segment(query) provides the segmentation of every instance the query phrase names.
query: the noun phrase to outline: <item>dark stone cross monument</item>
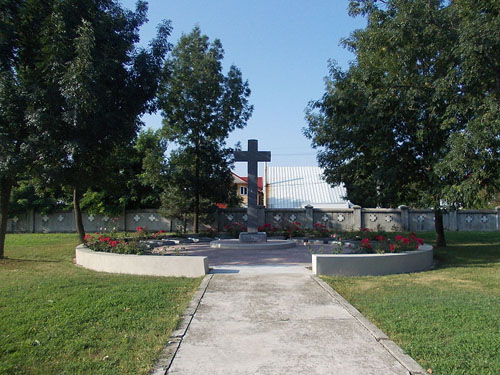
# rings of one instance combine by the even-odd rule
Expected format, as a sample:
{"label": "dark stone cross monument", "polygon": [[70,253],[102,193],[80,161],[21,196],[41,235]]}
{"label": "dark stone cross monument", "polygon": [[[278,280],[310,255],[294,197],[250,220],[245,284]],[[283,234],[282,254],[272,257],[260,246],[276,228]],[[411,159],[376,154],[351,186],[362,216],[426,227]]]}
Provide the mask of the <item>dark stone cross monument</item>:
{"label": "dark stone cross monument", "polygon": [[236,162],[248,162],[248,203],[247,214],[248,218],[247,223],[247,233],[241,233],[239,238],[241,242],[259,243],[267,241],[267,236],[265,232],[258,232],[258,204],[257,200],[258,194],[258,162],[267,162],[271,161],[271,151],[258,151],[258,141],[253,139],[250,140],[248,140],[248,151],[235,151],[234,156]]}

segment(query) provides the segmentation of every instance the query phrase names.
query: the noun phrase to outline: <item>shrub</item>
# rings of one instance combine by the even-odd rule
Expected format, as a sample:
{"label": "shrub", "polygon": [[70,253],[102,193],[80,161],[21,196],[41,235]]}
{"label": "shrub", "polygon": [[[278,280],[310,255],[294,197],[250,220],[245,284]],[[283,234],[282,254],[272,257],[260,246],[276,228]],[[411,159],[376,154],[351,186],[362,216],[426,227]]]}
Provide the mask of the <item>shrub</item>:
{"label": "shrub", "polygon": [[268,234],[271,234],[276,232],[277,230],[278,229],[274,227],[270,224],[267,224],[266,222],[266,224],[259,226],[258,229],[259,232],[264,232]]}
{"label": "shrub", "polygon": [[228,232],[231,236],[236,237],[234,238],[238,237],[241,232],[243,232],[247,231],[247,229],[243,224],[238,222],[235,222],[224,226],[224,231]]}
{"label": "shrub", "polygon": [[330,233],[327,228],[326,225],[319,223],[315,223],[312,231],[310,231],[310,236],[313,237],[320,238],[329,237],[330,235]]}
{"label": "shrub", "polygon": [[285,230],[285,233],[286,237],[290,238],[304,236],[304,230],[302,229],[302,225],[300,222],[294,221],[293,222],[289,224]]}

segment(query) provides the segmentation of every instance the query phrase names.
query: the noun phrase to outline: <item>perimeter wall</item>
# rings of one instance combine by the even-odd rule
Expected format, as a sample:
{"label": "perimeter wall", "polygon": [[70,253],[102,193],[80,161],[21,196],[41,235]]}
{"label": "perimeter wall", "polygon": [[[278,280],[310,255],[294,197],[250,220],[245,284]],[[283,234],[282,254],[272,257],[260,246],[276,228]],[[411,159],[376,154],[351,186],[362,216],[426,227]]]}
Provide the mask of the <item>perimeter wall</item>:
{"label": "perimeter wall", "polygon": [[[405,206],[401,206],[397,209],[371,208],[362,208],[358,206],[348,209],[317,209],[311,206],[300,209],[259,209],[259,225],[269,224],[277,228],[285,228],[295,221],[300,223],[305,228],[312,228],[317,223],[324,225],[330,230],[337,231],[349,231],[367,228],[375,230],[396,231],[434,231],[434,211],[427,209],[411,209]],[[135,231],[137,227],[145,227],[149,230],[154,231],[162,230],[170,232],[181,230],[183,226],[182,221],[162,217],[155,209],[150,210],[128,210],[117,216],[83,214],[84,227],[87,232],[109,231],[114,229],[118,231]],[[30,233],[75,232],[73,213],[60,211],[49,214],[41,214],[33,211],[29,211],[9,219],[7,230],[11,233]],[[500,229],[500,207],[494,210],[462,210],[450,211],[444,214],[444,226],[446,231],[495,231]],[[245,207],[235,209],[220,209],[213,215],[212,222],[206,224],[219,231],[223,230],[225,226],[241,222],[244,226],[247,219]],[[187,224],[188,231],[192,229],[191,222]]]}

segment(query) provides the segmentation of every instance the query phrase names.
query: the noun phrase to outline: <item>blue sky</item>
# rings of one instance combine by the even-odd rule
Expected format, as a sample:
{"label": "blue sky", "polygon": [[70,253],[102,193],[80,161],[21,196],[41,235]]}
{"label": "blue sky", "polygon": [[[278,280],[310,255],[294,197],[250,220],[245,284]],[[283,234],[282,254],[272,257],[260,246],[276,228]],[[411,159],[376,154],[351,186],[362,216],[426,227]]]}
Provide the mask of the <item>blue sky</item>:
{"label": "blue sky", "polygon": [[[211,40],[220,39],[225,51],[223,63],[225,70],[233,63],[241,70],[252,91],[250,101],[254,106],[254,112],[245,129],[234,131],[228,139],[228,145],[232,146],[240,140],[244,150],[248,139],[258,139],[260,150],[272,151],[272,166],[317,166],[315,151],[311,148],[309,140],[302,135],[302,129],[306,126],[304,111],[309,101],[318,99],[324,94],[324,78],[327,74],[327,61],[332,58],[345,69],[349,61],[354,59],[354,55],[339,45],[341,38],[346,37],[354,30],[365,26],[364,19],[349,17],[347,13],[348,0],[255,0],[249,1],[225,0],[149,0],[148,23],[141,28],[141,43],[147,44],[154,36],[156,27],[162,19],[171,19],[173,27],[171,41],[174,45],[182,34],[188,34],[196,24]],[[146,116],[142,119],[148,127],[157,128],[161,127],[161,114]],[[242,163],[236,163],[235,173],[246,175],[246,166]],[[135,9],[135,0],[122,0],[122,4],[127,8]]]}

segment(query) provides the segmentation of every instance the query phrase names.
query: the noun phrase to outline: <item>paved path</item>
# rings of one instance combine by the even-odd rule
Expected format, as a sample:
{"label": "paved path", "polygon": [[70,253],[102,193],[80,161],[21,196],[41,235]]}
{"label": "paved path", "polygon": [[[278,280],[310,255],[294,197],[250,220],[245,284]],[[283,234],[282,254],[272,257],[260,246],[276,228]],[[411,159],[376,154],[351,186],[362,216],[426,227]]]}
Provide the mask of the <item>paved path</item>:
{"label": "paved path", "polygon": [[268,250],[256,249],[248,250],[211,248],[209,243],[184,244],[167,247],[169,253],[173,254],[177,252],[184,255],[203,256],[208,257],[210,267],[217,268],[220,266],[234,266],[233,269],[237,269],[241,266],[250,265],[287,266],[310,266],[311,260],[311,256],[310,251],[307,247],[302,245],[287,249],[278,249]]}
{"label": "paved path", "polygon": [[[175,355],[167,374],[173,375],[220,374],[248,375],[253,374],[337,374],[341,375],[400,374],[417,374],[423,370],[383,334],[368,322],[340,296],[321,281],[304,272],[298,273],[269,272],[272,267],[247,266],[255,272],[244,272],[242,267],[236,268],[238,273],[208,275],[203,284],[203,291],[199,291],[191,314],[185,315],[185,327],[178,339],[174,339],[170,347],[170,356]],[[291,265],[304,270],[303,265]],[[275,264],[274,270],[281,268]]]}

